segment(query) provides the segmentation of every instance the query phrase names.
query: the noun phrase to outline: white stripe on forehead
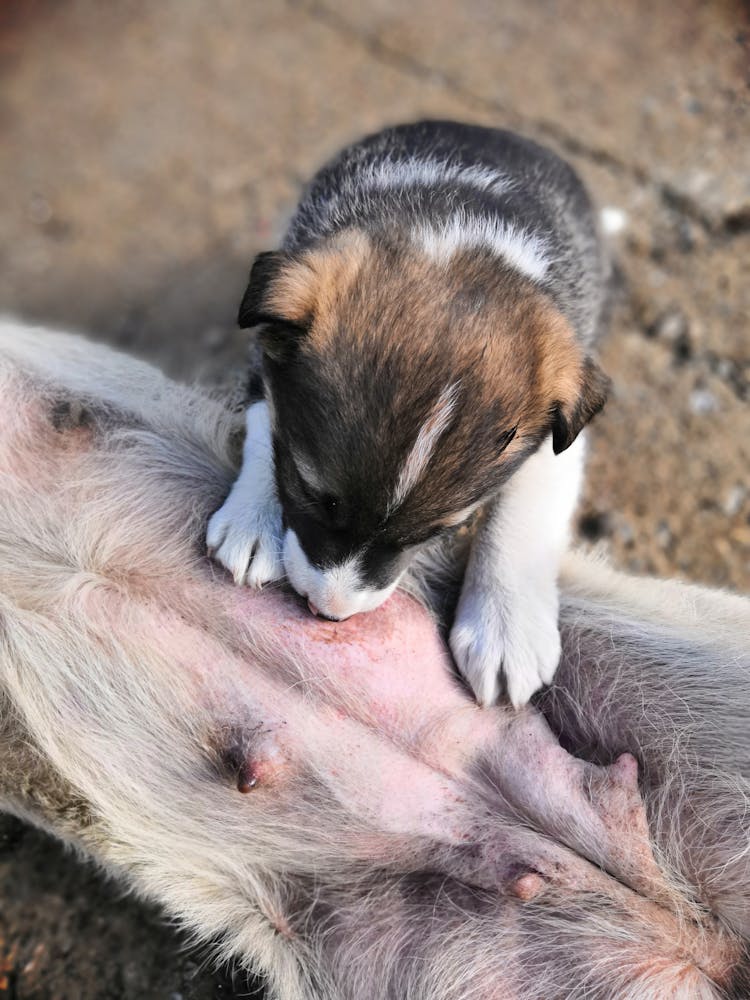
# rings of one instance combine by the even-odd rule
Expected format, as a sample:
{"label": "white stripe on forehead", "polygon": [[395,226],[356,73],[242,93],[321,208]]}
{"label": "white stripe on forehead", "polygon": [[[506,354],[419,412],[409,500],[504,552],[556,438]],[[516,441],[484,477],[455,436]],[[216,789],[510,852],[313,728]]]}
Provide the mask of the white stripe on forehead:
{"label": "white stripe on forehead", "polygon": [[449,263],[452,257],[460,251],[476,249],[486,249],[502,258],[523,274],[535,280],[542,280],[550,265],[547,242],[544,236],[502,219],[475,216],[463,211],[458,211],[446,220],[437,224],[425,223],[415,229],[412,235],[415,241],[431,259],[440,264]]}
{"label": "white stripe on forehead", "polygon": [[395,509],[401,504],[423,475],[441,436],[445,433],[452,417],[459,391],[459,382],[455,381],[443,389],[434,406],[430,415],[420,429],[415,442],[400,471],[399,475],[389,507],[391,511]]}

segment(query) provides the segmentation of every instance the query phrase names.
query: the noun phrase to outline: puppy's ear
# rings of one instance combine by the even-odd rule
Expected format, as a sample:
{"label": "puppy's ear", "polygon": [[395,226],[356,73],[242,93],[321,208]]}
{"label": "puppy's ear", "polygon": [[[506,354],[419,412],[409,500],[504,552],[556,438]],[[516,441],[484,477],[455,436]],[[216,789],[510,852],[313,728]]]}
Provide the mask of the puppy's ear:
{"label": "puppy's ear", "polygon": [[280,321],[282,317],[271,314],[267,301],[267,297],[271,283],[279,274],[285,258],[279,250],[259,253],[254,261],[250,272],[248,285],[239,308],[238,323],[241,328],[249,328],[264,322]]}
{"label": "puppy's ear", "polygon": [[289,260],[280,250],[259,253],[252,266],[247,287],[239,309],[238,323],[241,328],[246,328],[263,325],[259,338],[263,351],[269,359],[281,362],[289,357],[301,338],[307,331],[305,325],[283,314],[278,299],[272,292],[272,285],[280,276],[284,267],[289,264]]}
{"label": "puppy's ear", "polygon": [[577,397],[570,403],[557,403],[553,410],[552,432],[554,453],[558,454],[568,448],[574,441],[582,429],[605,404],[611,385],[611,379],[588,357],[584,359],[581,372],[580,391]]}

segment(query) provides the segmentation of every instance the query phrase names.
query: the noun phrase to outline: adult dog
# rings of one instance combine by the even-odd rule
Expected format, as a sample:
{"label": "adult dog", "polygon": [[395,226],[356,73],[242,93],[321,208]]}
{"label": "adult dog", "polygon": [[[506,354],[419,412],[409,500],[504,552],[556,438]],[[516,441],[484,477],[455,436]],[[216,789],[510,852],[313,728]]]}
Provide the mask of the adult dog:
{"label": "adult dog", "polygon": [[291,1000],[419,1000],[746,997],[750,990],[750,868],[748,800],[750,769],[750,604],[741,598],[674,583],[634,580],[583,557],[571,557],[565,567],[561,616],[563,659],[554,685],[531,709],[480,709],[459,685],[429,613],[399,593],[378,611],[341,624],[314,621],[291,594],[237,589],[206,560],[202,545],[206,522],[235,475],[237,417],[208,396],[176,385],[148,366],[76,338],[7,322],[0,327],[0,389],[5,409],[0,444],[0,806],[76,844],[195,932],[267,976],[270,996]]}

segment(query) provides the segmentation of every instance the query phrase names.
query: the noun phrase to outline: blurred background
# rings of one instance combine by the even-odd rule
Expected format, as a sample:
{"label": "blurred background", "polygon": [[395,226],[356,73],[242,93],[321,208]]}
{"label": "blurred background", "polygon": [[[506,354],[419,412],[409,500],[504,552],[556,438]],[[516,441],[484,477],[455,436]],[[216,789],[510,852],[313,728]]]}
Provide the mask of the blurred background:
{"label": "blurred background", "polygon": [[[619,232],[612,238],[619,275],[612,326],[600,354],[615,384],[614,396],[592,429],[588,485],[577,523],[580,539],[603,546],[621,567],[749,590],[750,578],[750,10],[738,0],[626,0],[431,0],[351,2],[316,0],[0,0],[0,311],[71,327],[154,361],[180,377],[227,385],[243,360],[246,342],[233,323],[252,256],[274,246],[306,178],[341,145],[384,124],[436,115],[511,127],[552,145],[575,165]],[[126,998],[199,999],[249,995],[254,985],[231,970],[213,971],[153,914],[35,832],[0,818],[0,999]]]}

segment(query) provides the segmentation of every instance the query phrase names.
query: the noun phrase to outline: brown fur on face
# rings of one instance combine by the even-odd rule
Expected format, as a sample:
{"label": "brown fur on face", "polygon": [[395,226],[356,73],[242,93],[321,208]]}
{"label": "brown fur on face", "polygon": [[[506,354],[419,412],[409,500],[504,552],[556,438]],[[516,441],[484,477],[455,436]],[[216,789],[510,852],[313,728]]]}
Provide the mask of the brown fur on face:
{"label": "brown fur on face", "polygon": [[[582,351],[569,324],[545,293],[489,252],[477,249],[460,251],[447,263],[437,262],[407,242],[350,231],[296,257],[265,255],[263,273],[253,280],[240,313],[246,324],[266,322],[261,336],[268,358],[281,363],[294,355],[296,365],[308,366],[310,378],[326,381],[328,394],[336,399],[336,413],[344,434],[352,426],[367,437],[362,410],[368,415],[372,449],[364,449],[396,463],[387,471],[392,483],[441,391],[455,382],[458,400],[450,427],[431,458],[429,473],[434,517],[451,513],[449,508],[475,502],[551,431],[557,452],[571,444],[581,427],[604,404],[606,379]],[[507,449],[502,446],[512,428],[518,428]]]}

